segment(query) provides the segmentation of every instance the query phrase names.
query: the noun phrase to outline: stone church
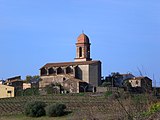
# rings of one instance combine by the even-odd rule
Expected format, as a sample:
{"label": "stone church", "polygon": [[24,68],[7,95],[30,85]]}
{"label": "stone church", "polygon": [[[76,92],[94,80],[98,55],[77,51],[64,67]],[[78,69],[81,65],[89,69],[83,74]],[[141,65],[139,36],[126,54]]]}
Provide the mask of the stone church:
{"label": "stone church", "polygon": [[90,56],[90,46],[91,44],[89,39],[88,36],[83,33],[79,35],[78,39],[77,37],[76,48],[76,57],[74,60],[74,62],[68,62],[48,63],[44,65],[44,66],[40,68],[40,74],[41,80],[39,84],[39,85],[40,88],[44,88],[46,85],[57,83],[62,85],[65,91],[66,89],[68,93],[69,92],[76,93],[88,91],[90,87],[91,88],[94,88],[100,85],[101,83],[101,61],[97,60],[92,60]]}

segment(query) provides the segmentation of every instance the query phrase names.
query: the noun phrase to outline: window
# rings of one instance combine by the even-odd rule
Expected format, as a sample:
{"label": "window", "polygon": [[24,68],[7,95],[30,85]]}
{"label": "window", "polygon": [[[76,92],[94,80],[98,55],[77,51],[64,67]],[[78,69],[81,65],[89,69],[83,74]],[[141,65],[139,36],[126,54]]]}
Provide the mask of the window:
{"label": "window", "polygon": [[73,69],[71,67],[67,67],[66,70],[66,74],[70,74],[69,73],[73,74]]}
{"label": "window", "polygon": [[55,72],[53,68],[49,68],[51,69],[48,69],[49,74],[54,74]]}
{"label": "window", "polygon": [[47,75],[47,70],[44,68],[42,68],[41,71],[41,75]]}
{"label": "window", "polygon": [[82,57],[82,47],[79,47],[79,57]]}
{"label": "window", "polygon": [[57,74],[63,74],[63,71],[61,67],[60,66],[57,70]]}
{"label": "window", "polygon": [[7,91],[7,93],[11,94],[13,92],[11,91]]}

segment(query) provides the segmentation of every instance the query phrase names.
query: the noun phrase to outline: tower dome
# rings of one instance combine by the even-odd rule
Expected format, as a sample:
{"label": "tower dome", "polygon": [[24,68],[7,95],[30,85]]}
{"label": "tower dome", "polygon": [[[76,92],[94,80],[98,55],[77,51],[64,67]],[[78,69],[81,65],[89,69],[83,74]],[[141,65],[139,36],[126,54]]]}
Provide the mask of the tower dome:
{"label": "tower dome", "polygon": [[77,39],[77,43],[89,43],[89,39],[88,36],[83,33],[79,35]]}
{"label": "tower dome", "polygon": [[90,44],[91,46],[88,36],[83,33],[79,35],[77,39],[76,48],[76,56],[75,61],[88,61],[92,60],[90,57]]}

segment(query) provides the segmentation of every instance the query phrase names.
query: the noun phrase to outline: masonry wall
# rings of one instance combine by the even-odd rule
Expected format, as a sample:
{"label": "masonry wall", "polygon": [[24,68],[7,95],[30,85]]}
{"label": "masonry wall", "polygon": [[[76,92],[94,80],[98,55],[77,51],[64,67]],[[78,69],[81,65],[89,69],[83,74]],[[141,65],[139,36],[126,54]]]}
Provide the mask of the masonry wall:
{"label": "masonry wall", "polygon": [[80,68],[78,72],[79,74],[80,72],[79,76],[79,79],[84,81],[88,83],[89,83],[89,65],[78,65],[79,69]]}
{"label": "masonry wall", "polygon": [[47,85],[48,85],[52,83],[62,83],[64,79],[67,79],[63,76],[65,75],[58,75],[54,76],[41,76],[41,80],[42,79],[39,83],[39,87],[41,88],[46,86]]}
{"label": "masonry wall", "polygon": [[14,87],[9,86],[5,85],[0,85],[0,98],[13,97],[14,97]]}
{"label": "masonry wall", "polygon": [[97,62],[97,63],[89,65],[89,82],[91,85],[98,86],[101,84],[101,62]]}

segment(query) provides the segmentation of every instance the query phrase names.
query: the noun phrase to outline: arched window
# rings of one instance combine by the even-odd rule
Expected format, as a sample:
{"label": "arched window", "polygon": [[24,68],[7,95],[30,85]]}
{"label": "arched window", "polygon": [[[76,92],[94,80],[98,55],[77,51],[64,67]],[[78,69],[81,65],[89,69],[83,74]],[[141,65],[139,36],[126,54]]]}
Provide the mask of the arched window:
{"label": "arched window", "polygon": [[57,70],[57,74],[63,74],[63,70],[60,66]]}
{"label": "arched window", "polygon": [[73,73],[73,69],[71,67],[67,67],[66,70],[66,74],[70,74],[68,73],[72,74]]}
{"label": "arched window", "polygon": [[53,68],[50,68],[48,69],[49,75],[56,73],[55,72]]}
{"label": "arched window", "polygon": [[82,47],[79,47],[79,57],[82,57]]}
{"label": "arched window", "polygon": [[47,70],[44,68],[42,68],[41,71],[41,76],[46,75],[47,75]]}

